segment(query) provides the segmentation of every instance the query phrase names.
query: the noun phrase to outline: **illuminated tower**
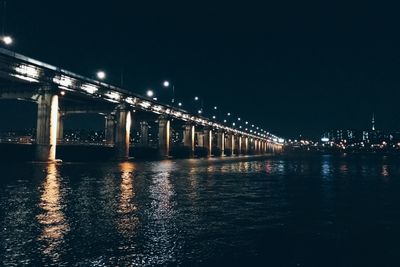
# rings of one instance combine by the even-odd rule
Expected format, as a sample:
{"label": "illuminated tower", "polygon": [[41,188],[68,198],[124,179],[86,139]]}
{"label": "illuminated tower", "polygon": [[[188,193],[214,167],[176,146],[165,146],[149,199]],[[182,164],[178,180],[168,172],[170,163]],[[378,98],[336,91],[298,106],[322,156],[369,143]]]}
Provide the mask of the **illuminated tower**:
{"label": "illuminated tower", "polygon": [[375,131],[375,121],[374,114],[373,112],[372,119],[372,131]]}

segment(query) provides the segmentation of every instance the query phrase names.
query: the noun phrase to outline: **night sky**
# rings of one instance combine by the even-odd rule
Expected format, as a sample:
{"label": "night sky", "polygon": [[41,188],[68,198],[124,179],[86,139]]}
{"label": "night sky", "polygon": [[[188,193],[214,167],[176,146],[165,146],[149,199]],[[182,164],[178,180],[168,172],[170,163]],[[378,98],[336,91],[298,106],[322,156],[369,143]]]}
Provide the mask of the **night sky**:
{"label": "night sky", "polygon": [[[158,92],[164,79],[169,79],[175,84],[177,98],[187,106],[195,95],[203,97],[205,108],[215,106],[285,137],[294,137],[300,134],[307,136],[319,136],[324,130],[338,128],[364,129],[370,127],[371,115],[375,113],[377,129],[399,129],[400,65],[399,21],[397,7],[385,5],[379,1],[374,5],[364,2],[340,5],[329,1],[314,2],[296,1],[259,1],[264,3],[220,1],[185,1],[179,2],[157,1],[7,1],[7,22],[6,31],[16,39],[12,49],[26,55],[86,76],[93,76],[96,70],[103,69],[108,73],[107,81],[119,85],[122,68],[124,75],[124,87],[142,95],[149,87]],[[2,119],[12,111],[8,106],[0,103],[0,110]]]}

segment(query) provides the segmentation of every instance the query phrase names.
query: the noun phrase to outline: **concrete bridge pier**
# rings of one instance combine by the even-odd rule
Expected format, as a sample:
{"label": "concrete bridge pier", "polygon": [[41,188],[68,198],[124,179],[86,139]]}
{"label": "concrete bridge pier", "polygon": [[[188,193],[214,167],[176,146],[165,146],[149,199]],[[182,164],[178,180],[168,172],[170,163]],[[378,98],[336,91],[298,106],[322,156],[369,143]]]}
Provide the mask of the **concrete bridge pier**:
{"label": "concrete bridge pier", "polygon": [[249,142],[248,137],[243,137],[243,150],[244,154],[248,154],[249,150],[249,145],[248,140]]}
{"label": "concrete bridge pier", "polygon": [[126,107],[119,107],[116,112],[116,120],[115,135],[115,139],[116,157],[119,159],[125,159],[129,158],[130,131],[131,127],[132,119],[131,111]]}
{"label": "concrete bridge pier", "polygon": [[234,134],[232,134],[234,133],[230,134],[228,142],[230,143],[231,150],[232,152],[232,156],[235,155],[235,150],[236,148],[235,143],[235,139],[236,139]]}
{"label": "concrete bridge pier", "polygon": [[57,129],[58,127],[57,132],[57,141],[60,142],[63,140],[63,135],[64,121],[64,117],[63,113],[59,111],[58,114],[58,124]]}
{"label": "concrete bridge pier", "polygon": [[224,140],[224,149],[227,150],[231,150],[231,142],[230,135],[228,132],[226,135],[225,133]]}
{"label": "concrete bridge pier", "polygon": [[210,157],[212,153],[212,130],[208,128],[207,128],[205,129],[204,130],[204,141],[203,148],[204,146],[207,150],[207,156]]}
{"label": "concrete bridge pier", "polygon": [[159,121],[159,130],[158,134],[159,140],[159,155],[162,159],[163,158],[169,157],[170,147],[170,121],[167,117],[161,116],[158,121]]}
{"label": "concrete bridge pier", "polygon": [[148,146],[149,142],[148,138],[149,134],[149,125],[147,121],[141,121],[140,124],[140,140],[139,144],[144,147]]}
{"label": "concrete bridge pier", "polygon": [[106,145],[112,146],[113,145],[114,145],[115,127],[116,124],[115,120],[115,116],[113,114],[109,114],[105,116],[105,139]]}
{"label": "concrete bridge pier", "polygon": [[249,147],[252,153],[255,153],[255,145],[254,147],[255,142],[254,138],[250,138],[249,143]]}
{"label": "concrete bridge pier", "polygon": [[189,124],[184,126],[183,139],[184,146],[189,147],[191,152],[190,154],[192,154],[189,156],[193,157],[195,148],[195,126],[193,125]]}
{"label": "concrete bridge pier", "polygon": [[237,155],[243,154],[242,153],[242,136],[238,136],[237,139],[236,143],[238,144],[236,144],[237,150]]}
{"label": "concrete bridge pier", "polygon": [[58,125],[58,111],[59,113],[58,95],[51,90],[45,90],[39,95],[38,102],[37,124],[36,139],[36,160],[41,161],[54,161],[56,158],[56,149]]}
{"label": "concrete bridge pier", "polygon": [[225,146],[225,133],[222,131],[218,131],[217,134],[217,144],[218,150],[219,148],[221,152],[221,156],[225,155],[224,154]]}
{"label": "concrete bridge pier", "polygon": [[197,139],[197,144],[199,147],[203,147],[204,145],[204,133],[202,132],[198,132],[196,133]]}

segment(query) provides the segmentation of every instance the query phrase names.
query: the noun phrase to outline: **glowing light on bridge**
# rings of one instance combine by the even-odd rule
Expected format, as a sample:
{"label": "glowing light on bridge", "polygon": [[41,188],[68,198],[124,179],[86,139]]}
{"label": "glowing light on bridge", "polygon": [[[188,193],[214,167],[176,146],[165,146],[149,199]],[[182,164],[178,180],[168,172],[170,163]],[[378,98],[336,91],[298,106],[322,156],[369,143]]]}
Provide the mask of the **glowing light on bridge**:
{"label": "glowing light on bridge", "polygon": [[98,90],[99,89],[95,86],[90,84],[83,84],[81,87],[82,90],[90,94],[93,94],[97,92]]}
{"label": "glowing light on bridge", "polygon": [[107,93],[103,95],[107,97],[109,101],[113,102],[118,101],[121,99],[121,95],[119,93],[110,91],[111,92],[107,92]]}
{"label": "glowing light on bridge", "polygon": [[40,73],[38,69],[32,66],[24,65],[20,65],[16,67],[15,70],[18,73],[16,74],[10,74],[17,78],[31,82],[38,82],[38,79],[40,75]]}
{"label": "glowing light on bridge", "polygon": [[72,79],[63,75],[59,76],[57,76],[53,78],[53,82],[57,84],[62,87],[67,88],[71,87],[73,83]]}
{"label": "glowing light on bridge", "polygon": [[151,106],[151,103],[147,101],[143,101],[139,103],[139,105],[146,109]]}

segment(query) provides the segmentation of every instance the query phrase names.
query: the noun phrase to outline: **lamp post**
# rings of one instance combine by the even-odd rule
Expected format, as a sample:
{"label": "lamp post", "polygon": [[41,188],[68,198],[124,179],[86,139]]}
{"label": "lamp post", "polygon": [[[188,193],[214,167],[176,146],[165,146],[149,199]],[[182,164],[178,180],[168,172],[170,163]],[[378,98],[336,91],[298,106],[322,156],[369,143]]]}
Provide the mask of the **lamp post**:
{"label": "lamp post", "polygon": [[3,0],[2,13],[2,23],[1,42],[2,42],[7,46],[11,45],[13,42],[13,38],[10,36],[5,34],[6,22],[6,14],[7,16],[6,10],[6,2],[7,1]]}
{"label": "lamp post", "polygon": [[[172,84],[172,97],[171,101],[172,105],[174,105],[175,99],[175,86],[176,85]],[[171,83],[167,80],[163,82],[163,86],[166,88],[169,88],[171,85]]]}
{"label": "lamp post", "polygon": [[[203,114],[204,110],[203,109],[203,99],[201,99],[201,102],[200,108],[197,113],[199,114]],[[198,96],[195,96],[194,99],[195,102],[199,101],[200,99]]]}

